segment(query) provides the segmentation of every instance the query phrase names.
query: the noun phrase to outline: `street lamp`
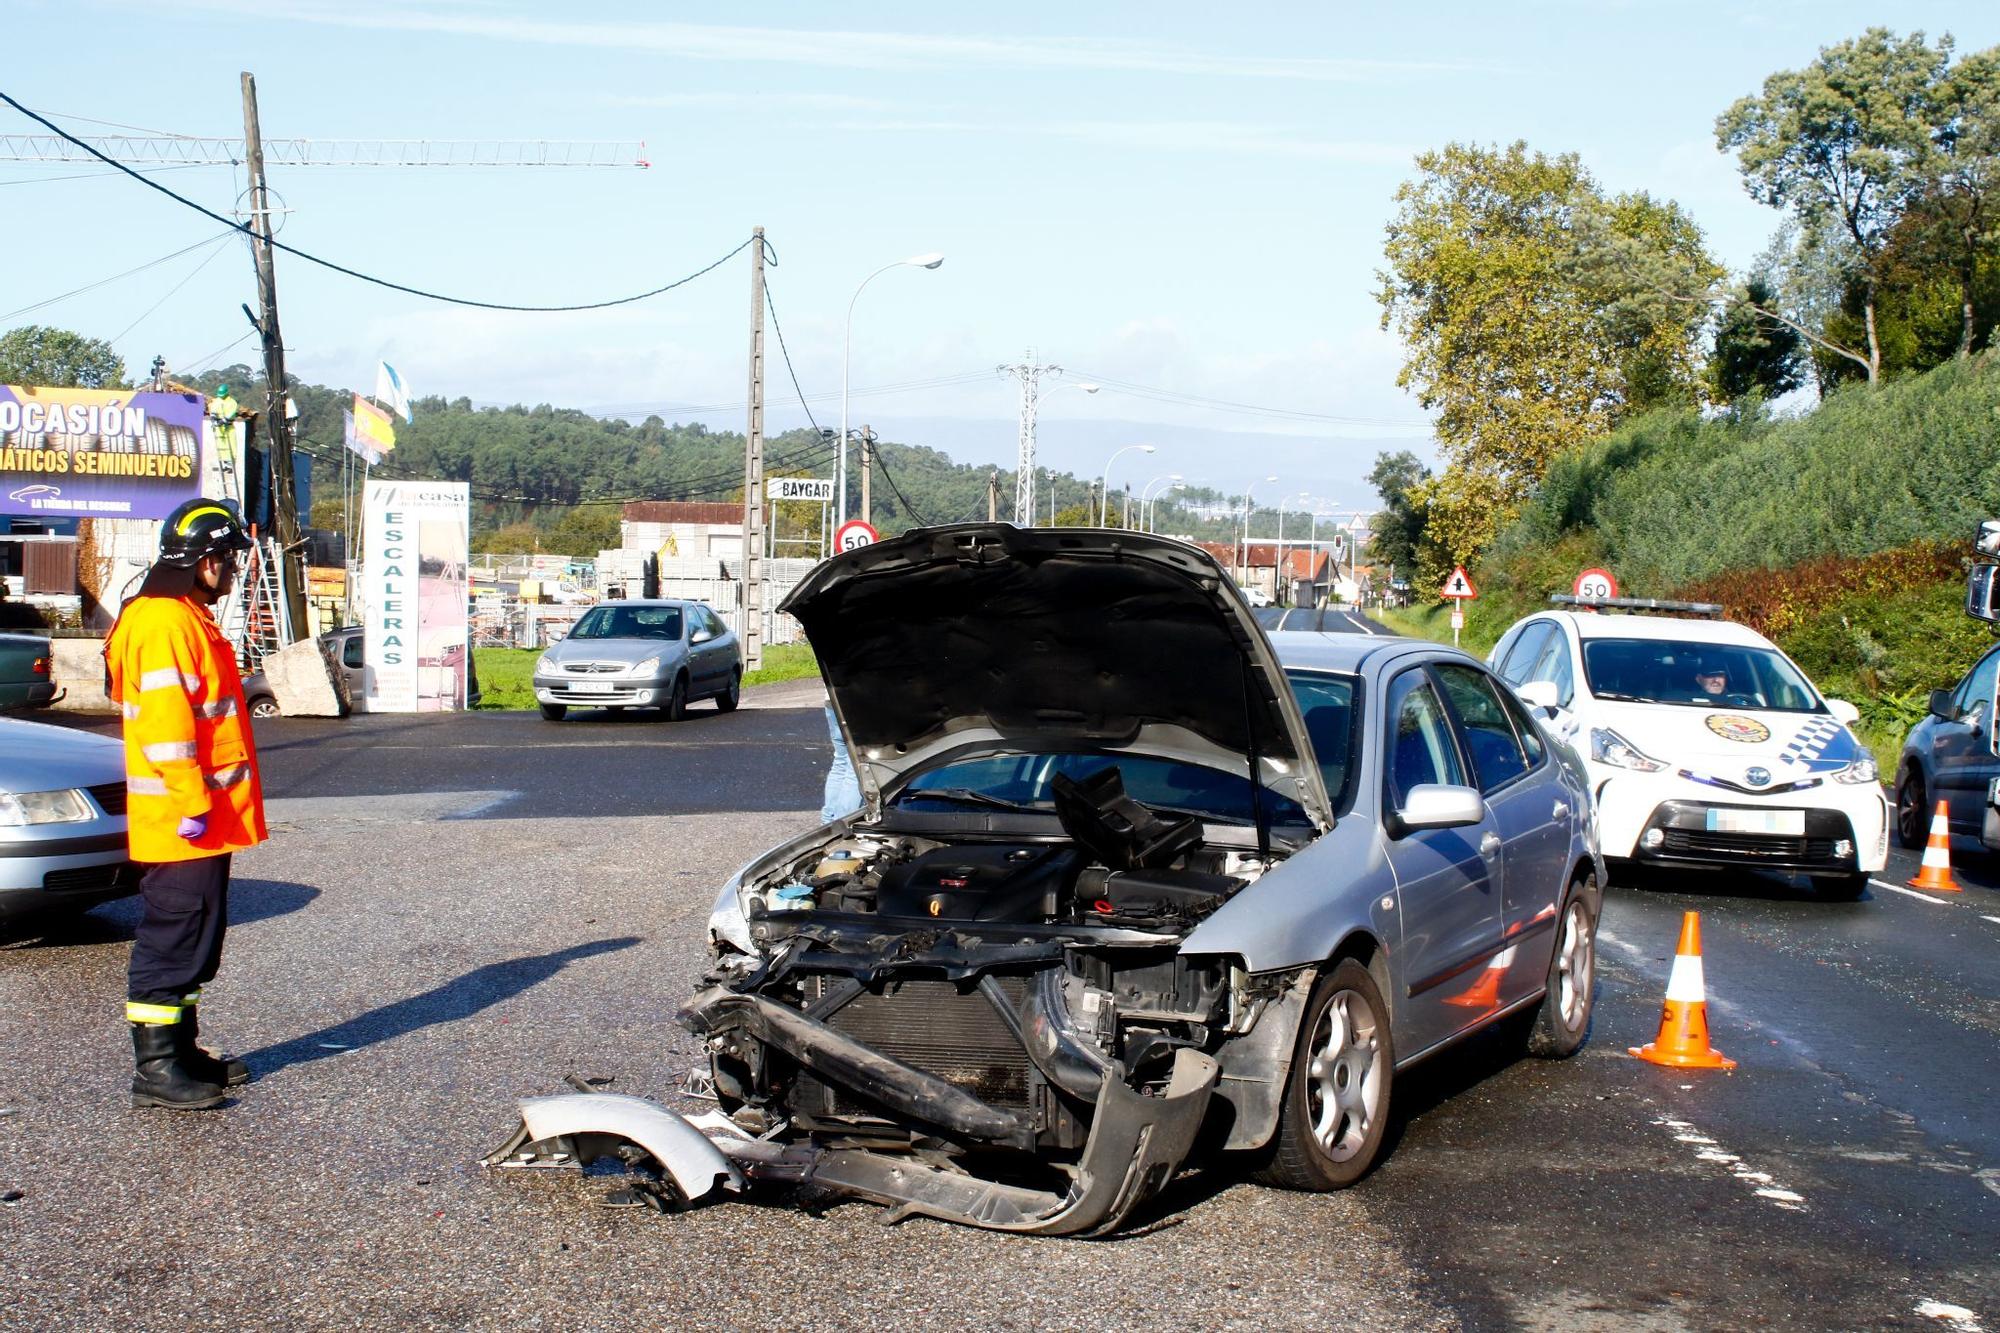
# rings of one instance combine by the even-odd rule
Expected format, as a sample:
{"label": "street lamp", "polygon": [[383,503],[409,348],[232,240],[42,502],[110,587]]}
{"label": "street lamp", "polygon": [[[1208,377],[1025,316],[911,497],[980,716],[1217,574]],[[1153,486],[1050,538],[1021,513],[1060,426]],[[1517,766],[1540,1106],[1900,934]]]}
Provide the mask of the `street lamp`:
{"label": "street lamp", "polygon": [[854,307],[863,289],[876,277],[892,269],[904,266],[935,270],[944,262],[944,254],[933,252],[900,260],[885,266],[868,275],[856,289],[847,313],[843,352],[840,434],[836,469],[837,523],[844,524],[847,518],[848,395],[852,324]]}
{"label": "street lamp", "polygon": [[[1100,391],[1101,386],[1095,383],[1083,382],[1071,382],[1054,386],[1041,397],[1045,398],[1060,389],[1067,388],[1077,389],[1089,395],[1093,395]],[[1056,512],[1054,490],[1054,482],[1055,474],[1053,469],[1044,469],[1051,493],[1049,517],[1050,526],[1054,526]],[[1029,525],[1033,523],[1032,508],[1028,518]]]}
{"label": "street lamp", "polygon": [[[1243,525],[1243,532],[1241,544],[1242,556],[1240,564],[1245,582],[1249,580],[1248,553],[1251,515],[1255,512],[1252,497],[1257,481],[1252,481],[1246,488],[1246,509]],[[1275,474],[1260,479],[1265,482],[1274,482],[1278,480]]]}
{"label": "street lamp", "polygon": [[1287,553],[1285,548],[1283,531],[1286,508],[1290,503],[1310,500],[1309,493],[1302,491],[1284,498],[1278,503],[1278,524],[1276,554],[1274,566],[1274,601],[1282,601],[1283,575]]}
{"label": "street lamp", "polygon": [[1150,533],[1154,531],[1154,512],[1161,497],[1170,492],[1185,491],[1187,488],[1185,483],[1177,480],[1170,486],[1163,489],[1160,495],[1154,497],[1148,504],[1145,515],[1145,530]]}
{"label": "street lamp", "polygon": [[1136,449],[1147,454],[1156,453],[1156,447],[1149,444],[1137,444],[1126,446],[1114,452],[1107,461],[1103,477],[1103,489],[1100,499],[1100,527],[1108,527],[1108,512],[1109,478],[1112,465],[1118,457],[1125,453]]}
{"label": "street lamp", "polygon": [[1148,507],[1155,488],[1165,483],[1181,480],[1181,474],[1164,474],[1146,483],[1140,492],[1141,510],[1141,529],[1147,528],[1146,516],[1149,511]]}

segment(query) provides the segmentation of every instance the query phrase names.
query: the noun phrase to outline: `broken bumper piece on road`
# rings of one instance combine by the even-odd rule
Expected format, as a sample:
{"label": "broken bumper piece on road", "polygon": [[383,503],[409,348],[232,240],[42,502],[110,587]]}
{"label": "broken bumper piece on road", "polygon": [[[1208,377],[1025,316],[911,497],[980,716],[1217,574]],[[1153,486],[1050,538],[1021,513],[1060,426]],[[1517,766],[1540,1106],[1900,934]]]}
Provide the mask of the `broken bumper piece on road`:
{"label": "broken bumper piece on road", "polygon": [[[719,1192],[741,1192],[747,1181],[807,1186],[889,1206],[891,1222],[916,1214],[993,1230],[1042,1235],[1099,1235],[1115,1229],[1142,1203],[1157,1194],[1179,1169],[1202,1123],[1220,1069],[1213,1058],[1192,1049],[1177,1050],[1166,1085],[1157,1096],[1130,1088],[1121,1077],[1105,1077],[1099,1090],[1089,1139],[1063,1193],[982,1178],[930,1156],[752,1136],[717,1111],[691,1120],[656,1104],[631,1096],[595,1093],[525,1099],[521,1104],[523,1123],[509,1142],[482,1160],[493,1167],[579,1166],[606,1155],[661,1172],[680,1201],[695,1202]],[[875,1085],[902,1084],[890,1097],[900,1103],[936,1092],[931,1077],[876,1055]],[[948,1112],[1006,1136],[1012,1116],[996,1107],[976,1113],[977,1100],[954,1088]]]}

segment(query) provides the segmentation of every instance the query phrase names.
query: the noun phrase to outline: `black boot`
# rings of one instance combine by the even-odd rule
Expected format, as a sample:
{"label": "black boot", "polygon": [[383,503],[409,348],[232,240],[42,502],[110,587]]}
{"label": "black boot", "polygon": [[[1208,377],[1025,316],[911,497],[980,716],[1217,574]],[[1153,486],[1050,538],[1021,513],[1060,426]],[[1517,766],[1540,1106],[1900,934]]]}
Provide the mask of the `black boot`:
{"label": "black boot", "polygon": [[219,1105],[225,1098],[224,1087],[198,1077],[187,1068],[180,1057],[180,1024],[131,1023],[135,1055],[136,1073],[131,1085],[133,1107],[163,1107],[177,1109],[204,1109]]}
{"label": "black boot", "polygon": [[198,1045],[197,1005],[189,1004],[184,1007],[182,1022],[174,1026],[179,1035],[181,1062],[188,1071],[201,1081],[227,1087],[241,1086],[251,1081],[251,1072],[245,1062],[230,1055],[218,1055]]}

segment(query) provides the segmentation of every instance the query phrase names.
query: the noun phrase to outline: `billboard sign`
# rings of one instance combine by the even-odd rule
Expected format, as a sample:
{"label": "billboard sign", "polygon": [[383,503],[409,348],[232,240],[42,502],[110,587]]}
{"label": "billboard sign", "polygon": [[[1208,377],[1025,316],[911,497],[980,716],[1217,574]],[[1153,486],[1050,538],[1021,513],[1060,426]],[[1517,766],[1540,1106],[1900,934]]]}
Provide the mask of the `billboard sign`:
{"label": "billboard sign", "polygon": [[807,501],[830,502],[834,494],[834,482],[828,479],[793,477],[772,477],[767,479],[767,498],[773,501]]}
{"label": "billboard sign", "polygon": [[159,519],[199,493],[205,408],[199,394],[0,385],[0,515]]}
{"label": "billboard sign", "polygon": [[368,711],[419,712],[455,710],[466,707],[469,598],[469,487],[466,483],[370,480],[366,487],[364,523],[364,654]]}

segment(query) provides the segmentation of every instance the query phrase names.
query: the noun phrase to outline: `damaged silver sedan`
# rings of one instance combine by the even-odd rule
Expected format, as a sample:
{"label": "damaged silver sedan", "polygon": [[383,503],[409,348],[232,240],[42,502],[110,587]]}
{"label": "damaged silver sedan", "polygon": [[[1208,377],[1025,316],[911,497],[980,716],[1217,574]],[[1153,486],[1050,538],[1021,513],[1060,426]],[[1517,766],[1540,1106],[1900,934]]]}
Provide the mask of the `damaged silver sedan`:
{"label": "damaged silver sedan", "polygon": [[827,561],[786,600],[813,643],[863,785],[862,809],[755,859],[722,889],[709,922],[714,966],[680,1018],[706,1045],[716,1112],[688,1121],[648,1102],[594,1093],[532,1100],[496,1166],[618,1155],[658,1173],[679,1201],[781,1181],[980,1227],[1047,1235],[1115,1230],[1198,1150],[1233,1156],[1264,1182],[1316,1191],[1360,1180],[1380,1154],[1398,1071],[1496,1023],[1540,1055],[1567,1056],[1584,1042],[1591,1017],[1600,872],[1579,768],[1481,664],[1447,647],[1382,637],[1262,633],[1238,589],[1204,551],[1175,541],[1122,532],[972,525],[921,530]]}

